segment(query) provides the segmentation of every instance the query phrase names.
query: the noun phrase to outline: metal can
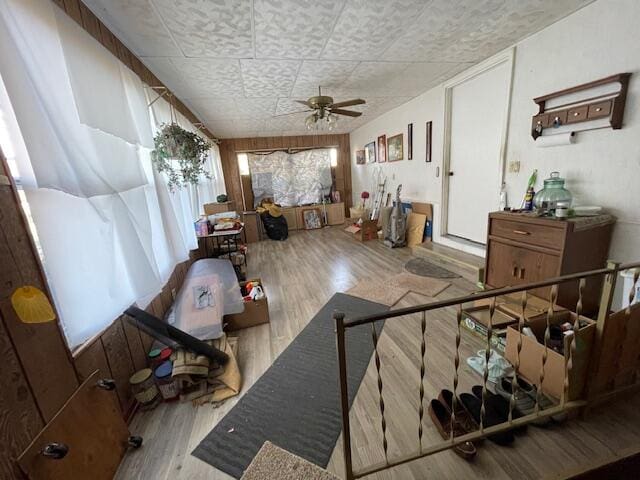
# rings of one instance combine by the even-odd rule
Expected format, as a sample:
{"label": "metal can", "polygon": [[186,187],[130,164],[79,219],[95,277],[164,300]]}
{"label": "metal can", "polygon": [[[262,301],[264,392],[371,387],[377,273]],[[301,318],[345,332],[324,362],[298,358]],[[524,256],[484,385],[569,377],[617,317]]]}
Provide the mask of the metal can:
{"label": "metal can", "polygon": [[180,393],[180,388],[178,380],[173,379],[172,374],[173,366],[171,361],[165,361],[155,370],[154,374],[156,382],[162,396],[165,401],[174,400],[178,398]]}
{"label": "metal can", "polygon": [[160,393],[154,381],[151,369],[147,368],[134,373],[130,378],[129,382],[132,388],[132,390],[137,401],[143,406],[151,406],[159,400],[159,395]]}

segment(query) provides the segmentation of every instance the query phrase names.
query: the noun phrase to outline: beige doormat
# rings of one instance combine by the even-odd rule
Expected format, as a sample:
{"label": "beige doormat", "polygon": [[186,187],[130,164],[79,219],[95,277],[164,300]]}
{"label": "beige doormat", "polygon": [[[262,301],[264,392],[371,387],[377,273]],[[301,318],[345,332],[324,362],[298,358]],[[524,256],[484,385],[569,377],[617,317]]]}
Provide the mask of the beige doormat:
{"label": "beige doormat", "polygon": [[336,476],[322,469],[316,465],[289,452],[280,448],[268,441],[266,441],[261,448],[241,478],[243,480],[340,480]]}
{"label": "beige doormat", "polygon": [[390,285],[388,282],[384,282],[377,280],[361,280],[352,288],[345,292],[346,294],[388,306],[393,306],[410,291],[407,287]]}
{"label": "beige doormat", "polygon": [[408,272],[404,272],[390,278],[389,284],[392,286],[401,288],[430,297],[435,297],[447,288],[452,283],[441,280],[435,278],[419,276]]}

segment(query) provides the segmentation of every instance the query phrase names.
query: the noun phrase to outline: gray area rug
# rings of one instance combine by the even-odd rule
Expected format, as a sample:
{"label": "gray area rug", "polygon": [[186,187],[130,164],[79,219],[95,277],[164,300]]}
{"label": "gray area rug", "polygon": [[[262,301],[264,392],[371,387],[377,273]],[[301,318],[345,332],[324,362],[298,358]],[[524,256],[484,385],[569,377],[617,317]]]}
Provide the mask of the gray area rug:
{"label": "gray area rug", "polygon": [[424,259],[420,258],[415,258],[410,260],[405,264],[405,268],[408,272],[425,277],[440,278],[459,278],[459,275]]}
{"label": "gray area rug", "polygon": [[[387,306],[337,292],[231,410],[202,441],[191,454],[235,478],[240,478],[264,443],[268,441],[323,468],[327,466],[341,430],[341,416],[339,400],[336,342],[332,315],[336,311],[344,312],[347,318],[387,311]],[[349,399],[351,405],[368,366],[373,350],[369,325],[364,325],[347,330],[346,340],[347,348]],[[377,329],[382,330],[382,322],[378,322]]]}

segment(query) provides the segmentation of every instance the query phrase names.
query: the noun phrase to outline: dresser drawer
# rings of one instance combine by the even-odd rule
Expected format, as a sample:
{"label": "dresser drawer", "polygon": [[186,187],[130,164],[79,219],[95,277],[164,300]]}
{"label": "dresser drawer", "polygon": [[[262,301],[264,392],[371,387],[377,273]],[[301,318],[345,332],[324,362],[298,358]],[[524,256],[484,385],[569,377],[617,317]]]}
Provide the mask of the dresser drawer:
{"label": "dresser drawer", "polygon": [[556,228],[548,226],[515,221],[515,220],[494,219],[491,220],[490,231],[490,235],[509,239],[528,244],[560,250],[562,249],[565,233],[564,228]]}
{"label": "dresser drawer", "polygon": [[583,121],[587,119],[588,105],[583,105],[585,106],[581,106],[569,109],[567,112],[567,118],[566,123],[574,123]]}
{"label": "dresser drawer", "polygon": [[609,116],[611,112],[612,100],[602,102],[598,103],[589,105],[588,112],[588,118],[593,119],[605,117]]}

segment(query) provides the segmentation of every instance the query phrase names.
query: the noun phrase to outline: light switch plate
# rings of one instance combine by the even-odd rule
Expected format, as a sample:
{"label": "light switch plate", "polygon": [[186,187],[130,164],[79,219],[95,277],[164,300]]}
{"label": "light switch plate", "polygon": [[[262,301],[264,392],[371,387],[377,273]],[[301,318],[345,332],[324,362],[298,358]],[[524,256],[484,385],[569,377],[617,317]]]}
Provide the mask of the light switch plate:
{"label": "light switch plate", "polygon": [[510,161],[508,165],[508,169],[509,173],[518,173],[520,170],[520,161]]}

